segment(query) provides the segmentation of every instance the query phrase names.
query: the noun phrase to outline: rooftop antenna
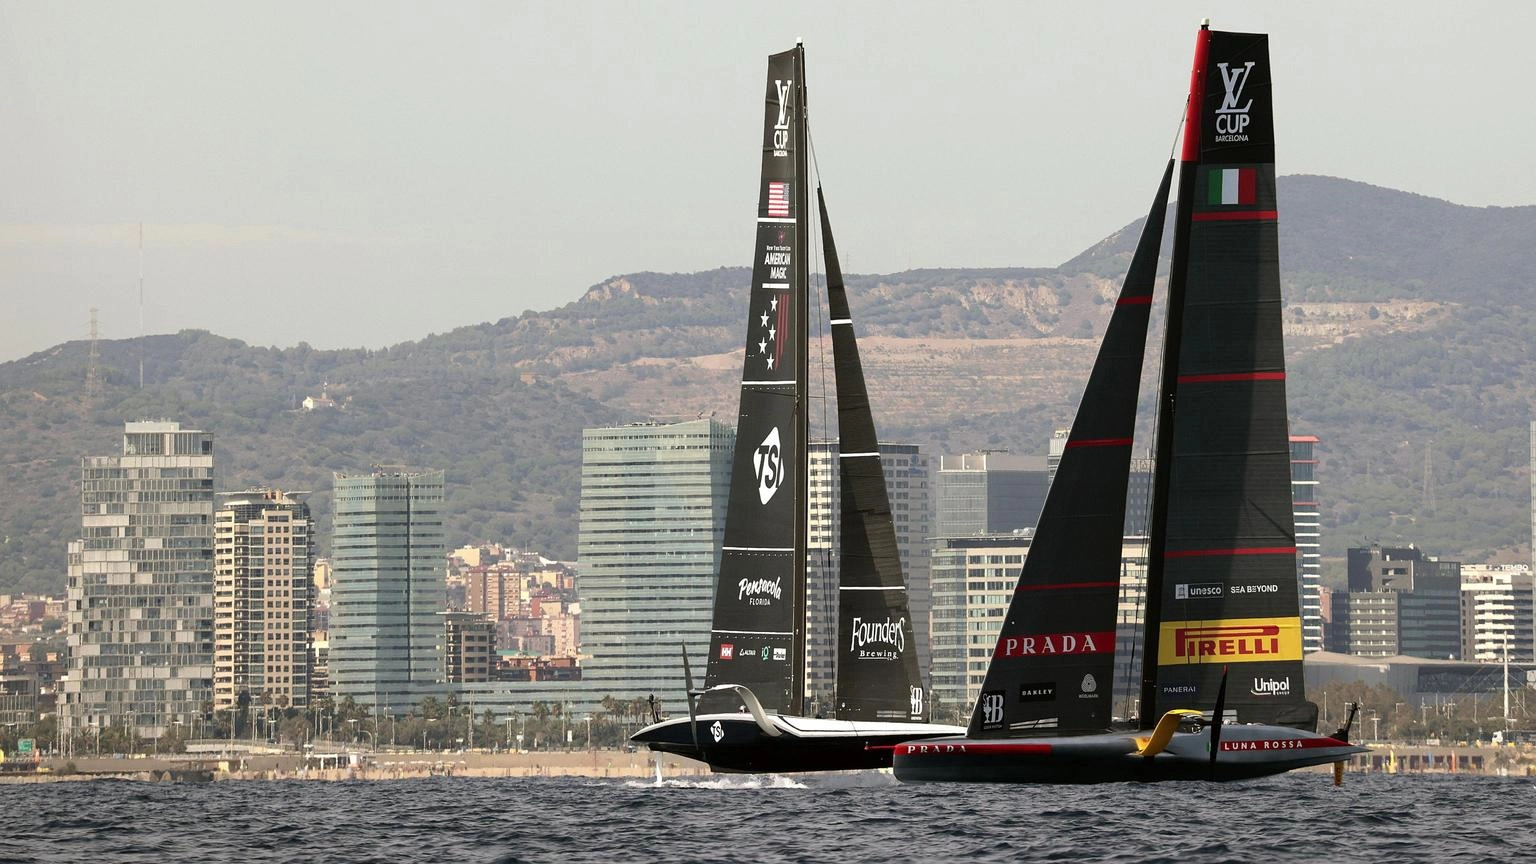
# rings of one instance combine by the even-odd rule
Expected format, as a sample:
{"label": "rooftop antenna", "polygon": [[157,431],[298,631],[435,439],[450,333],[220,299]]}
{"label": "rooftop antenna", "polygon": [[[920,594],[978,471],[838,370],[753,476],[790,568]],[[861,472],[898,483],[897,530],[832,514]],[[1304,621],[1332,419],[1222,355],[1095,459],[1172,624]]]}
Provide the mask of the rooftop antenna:
{"label": "rooftop antenna", "polygon": [[140,351],[139,364],[139,387],[141,391],[144,387],[144,355],[145,351],[144,304],[143,234],[143,225],[142,220],[139,224],[138,264],[138,275],[139,297],[138,307],[139,319],[139,347]]}

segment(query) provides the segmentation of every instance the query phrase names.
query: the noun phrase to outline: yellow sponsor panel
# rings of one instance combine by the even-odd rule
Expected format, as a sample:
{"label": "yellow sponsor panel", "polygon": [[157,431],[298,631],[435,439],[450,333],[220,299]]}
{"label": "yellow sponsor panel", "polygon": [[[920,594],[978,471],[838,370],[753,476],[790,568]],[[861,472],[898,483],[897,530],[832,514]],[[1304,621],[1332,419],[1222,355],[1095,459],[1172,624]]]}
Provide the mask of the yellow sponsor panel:
{"label": "yellow sponsor panel", "polygon": [[1299,661],[1302,656],[1302,637],[1299,617],[1281,618],[1255,618],[1194,621],[1166,621],[1161,624],[1158,657],[1158,665],[1181,665],[1203,663],[1231,663],[1285,661]]}

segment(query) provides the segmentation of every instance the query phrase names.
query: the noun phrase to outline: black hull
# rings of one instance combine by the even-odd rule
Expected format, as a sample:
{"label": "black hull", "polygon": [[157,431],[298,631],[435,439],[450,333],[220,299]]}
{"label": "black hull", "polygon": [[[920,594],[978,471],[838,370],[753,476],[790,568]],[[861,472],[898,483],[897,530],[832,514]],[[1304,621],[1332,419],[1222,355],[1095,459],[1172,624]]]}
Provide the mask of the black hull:
{"label": "black hull", "polygon": [[775,716],[770,719],[781,734],[774,737],[764,732],[749,714],[703,715],[697,721],[697,743],[689,721],[684,717],[649,726],[629,739],[652,749],[705,762],[716,773],[797,773],[891,768],[893,752],[899,744],[929,737],[952,736],[962,731],[959,727],[924,724],[863,724]]}
{"label": "black hull", "polygon": [[1115,734],[1047,739],[989,739],[943,738],[903,744],[895,752],[893,767],[897,779],[906,783],[931,782],[1089,784],[1123,782],[1154,782],[1191,780],[1223,782],[1256,779],[1306,767],[1345,761],[1366,748],[1285,727],[1251,726],[1224,727],[1221,752],[1214,764],[1209,760],[1209,731],[1177,734],[1166,750],[1150,757],[1137,754],[1143,737]]}

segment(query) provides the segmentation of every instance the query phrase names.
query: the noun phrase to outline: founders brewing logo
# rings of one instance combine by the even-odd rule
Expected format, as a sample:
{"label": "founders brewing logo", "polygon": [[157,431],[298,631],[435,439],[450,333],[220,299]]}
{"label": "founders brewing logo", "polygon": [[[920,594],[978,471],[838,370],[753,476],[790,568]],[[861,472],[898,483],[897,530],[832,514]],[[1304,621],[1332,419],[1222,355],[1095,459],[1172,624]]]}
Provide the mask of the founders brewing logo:
{"label": "founders brewing logo", "polygon": [[790,106],[789,98],[793,85],[792,79],[782,80],[775,79],[775,84],[778,103],[777,119],[773,129],[773,145],[775,157],[784,157],[788,155],[789,140]]}
{"label": "founders brewing logo", "polygon": [[898,659],[905,648],[904,631],[906,618],[893,620],[888,617],[883,621],[879,622],[868,621],[856,616],[852,620],[849,652],[859,659],[876,659],[893,660]]}
{"label": "founders brewing logo", "polygon": [[995,729],[1002,728],[1004,717],[1004,709],[1005,695],[1004,691],[990,691],[982,693],[980,701],[983,722],[982,729]]}
{"label": "founders brewing logo", "polygon": [[1225,90],[1221,105],[1215,110],[1215,141],[1219,143],[1236,143],[1250,141],[1246,131],[1251,120],[1249,113],[1253,99],[1241,102],[1244,89],[1251,75],[1255,61],[1246,61],[1241,68],[1232,69],[1228,63],[1217,63]]}
{"label": "founders brewing logo", "polygon": [[758,492],[761,504],[766,504],[772,499],[784,480],[785,469],[778,427],[774,427],[757,448],[754,459]]}

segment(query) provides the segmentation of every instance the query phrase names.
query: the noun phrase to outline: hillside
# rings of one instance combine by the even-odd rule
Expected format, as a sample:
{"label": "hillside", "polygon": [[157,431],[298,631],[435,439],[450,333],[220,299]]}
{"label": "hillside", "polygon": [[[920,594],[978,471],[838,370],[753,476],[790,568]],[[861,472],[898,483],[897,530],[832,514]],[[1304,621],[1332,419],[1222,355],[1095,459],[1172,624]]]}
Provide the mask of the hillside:
{"label": "hillside", "polygon": [[[715,414],[733,419],[747,270],[724,268],[692,275],[641,273],[608,279],[565,307],[462,328],[378,351],[261,348],[199,332],[100,343],[102,392],[85,405],[89,345],[73,342],[0,366],[0,414],[8,441],[2,460],[7,494],[0,497],[0,589],[57,590],[63,582],[65,544],[78,530],[78,458],[116,451],[123,418],[169,417],[216,432],[220,488],[260,483],[310,491],[324,530],[331,471],[363,471],[375,464],[446,468],[449,543],[485,537],[530,544],[562,557],[574,557],[581,429],[587,425]],[[1521,554],[1529,541],[1527,440],[1536,318],[1518,300],[1536,272],[1536,208],[1472,208],[1329,177],[1281,178],[1281,244],[1294,430],[1320,435],[1325,552],[1373,539],[1419,543],[1433,553],[1472,560]],[[919,443],[934,454],[987,446],[1041,453],[1051,429],[1068,422],[1139,227],[1138,220],[1055,269],[927,270],[847,280],[882,437]],[[298,401],[325,388],[347,406],[339,412],[298,412]],[[142,346],[146,387],[136,388]]]}

